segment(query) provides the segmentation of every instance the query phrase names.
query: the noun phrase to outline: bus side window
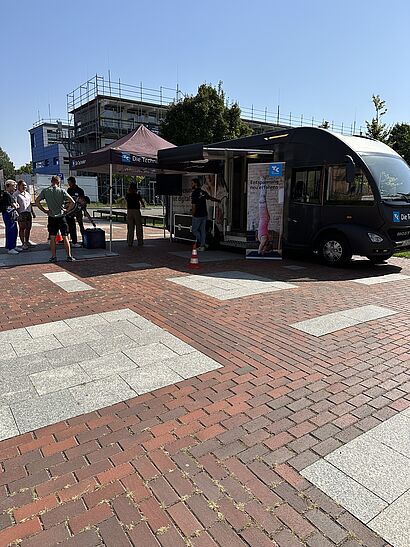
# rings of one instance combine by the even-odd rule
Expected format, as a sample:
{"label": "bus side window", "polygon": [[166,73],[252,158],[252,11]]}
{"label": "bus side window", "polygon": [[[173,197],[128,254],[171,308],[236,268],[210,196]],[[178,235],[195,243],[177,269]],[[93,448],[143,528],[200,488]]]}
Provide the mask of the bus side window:
{"label": "bus side window", "polygon": [[334,166],[329,167],[328,178],[328,182],[326,200],[327,203],[344,204],[370,205],[374,203],[374,198],[372,190],[365,175],[361,169],[357,167],[355,179],[353,183],[349,184],[346,179],[346,171],[344,166]]}
{"label": "bus side window", "polygon": [[320,191],[321,169],[315,168],[310,169],[295,169],[292,174],[291,199],[292,202],[301,203],[309,203],[316,204],[320,203]]}

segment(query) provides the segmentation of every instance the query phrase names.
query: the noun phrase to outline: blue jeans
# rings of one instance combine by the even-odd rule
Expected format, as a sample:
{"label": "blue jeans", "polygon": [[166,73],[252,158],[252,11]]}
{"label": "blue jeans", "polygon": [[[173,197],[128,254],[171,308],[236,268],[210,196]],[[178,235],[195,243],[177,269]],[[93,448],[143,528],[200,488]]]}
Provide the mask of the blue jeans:
{"label": "blue jeans", "polygon": [[205,246],[206,240],[206,228],[207,216],[203,217],[192,217],[192,232],[196,239],[197,243],[201,246]]}
{"label": "blue jeans", "polygon": [[6,248],[9,250],[14,249],[16,246],[18,230],[16,221],[11,219],[10,213],[4,212],[2,214],[5,226],[6,244]]}

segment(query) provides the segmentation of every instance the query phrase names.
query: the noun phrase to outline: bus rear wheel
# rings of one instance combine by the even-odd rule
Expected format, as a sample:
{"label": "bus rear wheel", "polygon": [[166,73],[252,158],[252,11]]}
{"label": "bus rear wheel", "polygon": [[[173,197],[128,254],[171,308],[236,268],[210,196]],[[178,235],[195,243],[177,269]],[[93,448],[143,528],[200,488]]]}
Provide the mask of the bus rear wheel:
{"label": "bus rear wheel", "polygon": [[340,266],[345,264],[350,261],[352,254],[348,243],[346,239],[343,235],[336,233],[330,233],[321,237],[319,244],[318,251],[321,261],[330,266]]}

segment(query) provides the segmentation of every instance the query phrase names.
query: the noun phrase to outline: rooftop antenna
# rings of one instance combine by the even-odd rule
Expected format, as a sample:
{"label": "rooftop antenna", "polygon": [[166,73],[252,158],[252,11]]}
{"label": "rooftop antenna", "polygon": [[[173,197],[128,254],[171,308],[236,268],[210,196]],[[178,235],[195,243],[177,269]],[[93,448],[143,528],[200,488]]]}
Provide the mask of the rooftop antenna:
{"label": "rooftop antenna", "polygon": [[110,97],[112,93],[111,92],[111,77],[110,70],[108,70],[108,77],[109,87]]}
{"label": "rooftop antenna", "polygon": [[49,102],[48,105],[48,109],[49,117],[49,121],[51,121],[51,107]]}

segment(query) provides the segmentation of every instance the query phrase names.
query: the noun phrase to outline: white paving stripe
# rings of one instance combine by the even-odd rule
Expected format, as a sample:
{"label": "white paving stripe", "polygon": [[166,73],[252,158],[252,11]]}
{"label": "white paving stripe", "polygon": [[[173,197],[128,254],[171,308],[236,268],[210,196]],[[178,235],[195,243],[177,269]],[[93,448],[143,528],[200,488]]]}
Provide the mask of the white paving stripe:
{"label": "white paving stripe", "polygon": [[360,278],[352,280],[353,282],[366,285],[371,285],[390,282],[405,280],[410,278],[410,276],[404,274],[400,274],[389,274],[383,275],[364,278]]}
{"label": "white paving stripe", "polygon": [[318,337],[346,328],[364,323],[373,320],[393,315],[398,313],[397,311],[373,305],[359,307],[349,309],[342,311],[324,315],[311,319],[292,324],[291,327],[311,335]]}
{"label": "white paving stripe", "polygon": [[66,272],[53,272],[44,274],[42,275],[61,288],[67,292],[79,292],[84,291],[93,290],[93,287],[79,280],[74,276]]}
{"label": "white paving stripe", "polygon": [[167,280],[185,287],[202,293],[220,300],[226,300],[255,295],[264,293],[297,288],[295,284],[279,281],[274,281],[270,279],[240,271],[228,271],[202,275],[192,275],[168,278]]}
{"label": "white paving stripe", "polygon": [[[220,364],[128,308],[114,311],[94,314],[6,331],[0,332],[0,375],[2,379],[0,390],[0,440],[4,439],[114,404],[153,390],[220,368]],[[54,272],[47,274],[49,279],[64,279],[60,283],[65,283],[67,272]]]}
{"label": "white paving stripe", "polygon": [[373,530],[394,547],[410,547],[410,410],[407,409],[382,423],[378,426],[358,437],[301,471],[303,476]]}

